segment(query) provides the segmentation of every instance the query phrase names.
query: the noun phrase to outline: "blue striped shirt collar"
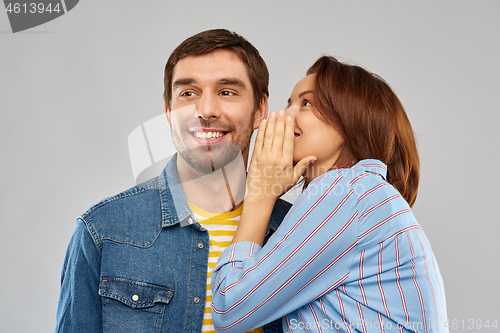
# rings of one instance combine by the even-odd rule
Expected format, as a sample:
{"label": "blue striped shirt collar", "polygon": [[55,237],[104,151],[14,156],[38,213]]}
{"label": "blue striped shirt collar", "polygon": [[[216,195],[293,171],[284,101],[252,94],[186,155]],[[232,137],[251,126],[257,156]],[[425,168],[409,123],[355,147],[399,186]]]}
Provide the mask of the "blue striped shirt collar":
{"label": "blue striped shirt collar", "polygon": [[387,172],[387,165],[382,162],[378,160],[374,159],[365,159],[360,161],[351,168],[352,169],[357,171],[357,170],[370,173],[381,175],[384,180],[386,180]]}

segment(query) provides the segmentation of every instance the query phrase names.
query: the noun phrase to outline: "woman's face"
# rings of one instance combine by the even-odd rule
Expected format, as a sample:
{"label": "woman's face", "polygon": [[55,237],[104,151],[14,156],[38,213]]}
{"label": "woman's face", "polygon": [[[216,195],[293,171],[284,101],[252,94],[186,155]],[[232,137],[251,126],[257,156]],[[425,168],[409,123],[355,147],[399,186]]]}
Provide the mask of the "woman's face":
{"label": "woman's face", "polygon": [[295,134],[293,162],[295,164],[303,158],[312,155],[316,156],[317,160],[309,167],[304,176],[308,182],[332,168],[339,157],[343,147],[344,141],[339,132],[333,127],[318,118],[315,113],[314,84],[316,74],[310,74],[296,84],[288,101],[288,106],[286,112],[294,117],[295,121]]}

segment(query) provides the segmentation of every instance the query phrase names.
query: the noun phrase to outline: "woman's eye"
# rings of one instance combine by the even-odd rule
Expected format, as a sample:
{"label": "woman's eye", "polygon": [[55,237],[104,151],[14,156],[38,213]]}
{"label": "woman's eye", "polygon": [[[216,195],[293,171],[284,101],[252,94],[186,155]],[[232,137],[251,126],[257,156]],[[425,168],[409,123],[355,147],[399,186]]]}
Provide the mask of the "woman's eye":
{"label": "woman's eye", "polygon": [[303,106],[312,106],[312,105],[309,101],[305,100],[303,102]]}

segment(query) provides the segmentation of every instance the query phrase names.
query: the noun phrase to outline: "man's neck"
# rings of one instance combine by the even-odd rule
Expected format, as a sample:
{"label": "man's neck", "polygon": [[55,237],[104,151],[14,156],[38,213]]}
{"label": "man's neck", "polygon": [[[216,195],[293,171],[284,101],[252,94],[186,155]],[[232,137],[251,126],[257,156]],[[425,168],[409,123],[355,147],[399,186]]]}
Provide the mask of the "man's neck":
{"label": "man's neck", "polygon": [[182,157],[178,155],[177,162],[177,167],[180,179],[188,202],[206,211],[214,213],[221,213],[235,210],[242,204],[245,192],[246,178],[246,162],[242,159],[238,158],[229,164],[210,173],[203,173],[192,168]]}

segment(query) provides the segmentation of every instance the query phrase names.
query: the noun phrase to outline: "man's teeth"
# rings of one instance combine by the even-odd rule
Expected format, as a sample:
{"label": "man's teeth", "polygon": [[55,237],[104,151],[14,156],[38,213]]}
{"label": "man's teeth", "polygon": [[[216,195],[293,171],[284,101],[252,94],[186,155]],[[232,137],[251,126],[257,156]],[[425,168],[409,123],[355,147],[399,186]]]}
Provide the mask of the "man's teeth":
{"label": "man's teeth", "polygon": [[194,132],[194,136],[201,139],[213,139],[218,138],[224,135],[224,133],[222,132],[200,132],[196,131],[198,132]]}

